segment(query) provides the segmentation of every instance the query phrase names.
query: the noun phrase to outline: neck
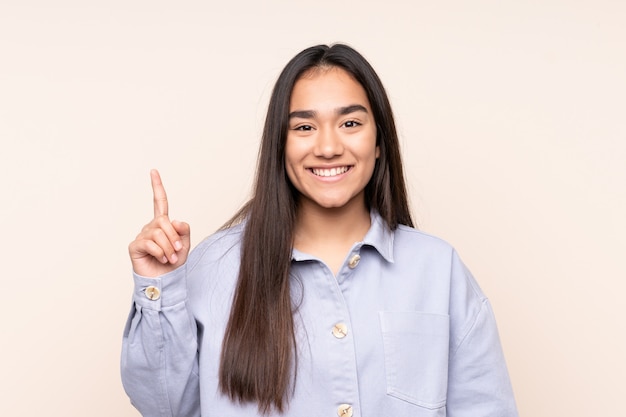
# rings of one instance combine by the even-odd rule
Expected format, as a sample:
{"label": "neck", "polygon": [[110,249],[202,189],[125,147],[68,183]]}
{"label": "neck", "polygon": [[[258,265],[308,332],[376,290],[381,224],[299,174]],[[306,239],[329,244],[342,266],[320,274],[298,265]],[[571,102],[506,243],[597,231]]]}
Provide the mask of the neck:
{"label": "neck", "polygon": [[301,201],[299,205],[295,224],[294,245],[297,249],[311,253],[319,252],[321,248],[349,249],[354,243],[362,240],[370,227],[370,214],[363,199],[355,199],[345,206],[337,208],[324,208],[309,201]]}

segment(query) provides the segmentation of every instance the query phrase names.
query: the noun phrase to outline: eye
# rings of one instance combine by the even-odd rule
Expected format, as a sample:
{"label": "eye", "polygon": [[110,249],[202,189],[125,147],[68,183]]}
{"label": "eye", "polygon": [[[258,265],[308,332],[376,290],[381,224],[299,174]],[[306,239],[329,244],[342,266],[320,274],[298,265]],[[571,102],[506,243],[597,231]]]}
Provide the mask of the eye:
{"label": "eye", "polygon": [[344,123],[343,126],[347,128],[351,128],[356,127],[361,125],[362,124],[354,120],[349,120]]}
{"label": "eye", "polygon": [[308,125],[301,125],[294,127],[293,130],[300,131],[310,131],[313,129],[312,126]]}

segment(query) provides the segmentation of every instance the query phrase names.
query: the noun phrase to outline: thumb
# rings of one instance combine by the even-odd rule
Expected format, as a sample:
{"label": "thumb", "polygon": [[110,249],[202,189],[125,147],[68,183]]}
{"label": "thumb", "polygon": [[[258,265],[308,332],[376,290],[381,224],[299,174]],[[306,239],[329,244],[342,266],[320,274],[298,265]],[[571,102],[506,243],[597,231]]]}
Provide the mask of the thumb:
{"label": "thumb", "polygon": [[190,227],[187,223],[175,220],[174,219],[171,223],[173,227],[181,238],[181,242],[183,245],[183,249],[189,251],[190,247]]}

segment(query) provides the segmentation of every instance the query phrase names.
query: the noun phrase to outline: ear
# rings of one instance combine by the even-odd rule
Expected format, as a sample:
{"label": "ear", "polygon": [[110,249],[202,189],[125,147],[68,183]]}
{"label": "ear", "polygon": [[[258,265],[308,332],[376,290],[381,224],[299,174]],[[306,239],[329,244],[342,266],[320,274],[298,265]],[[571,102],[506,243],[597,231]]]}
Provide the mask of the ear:
{"label": "ear", "polygon": [[378,159],[380,155],[380,146],[376,146],[376,154],[375,152],[376,159]]}

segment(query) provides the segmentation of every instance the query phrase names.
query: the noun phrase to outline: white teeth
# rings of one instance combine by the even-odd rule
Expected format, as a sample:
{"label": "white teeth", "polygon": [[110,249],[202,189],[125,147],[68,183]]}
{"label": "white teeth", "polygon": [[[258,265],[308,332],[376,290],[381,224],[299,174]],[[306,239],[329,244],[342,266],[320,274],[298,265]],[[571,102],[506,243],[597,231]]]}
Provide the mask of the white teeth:
{"label": "white teeth", "polygon": [[312,171],[315,175],[325,177],[329,177],[339,175],[344,173],[348,171],[349,168],[346,166],[342,167],[340,167],[328,169],[325,169],[313,168]]}

